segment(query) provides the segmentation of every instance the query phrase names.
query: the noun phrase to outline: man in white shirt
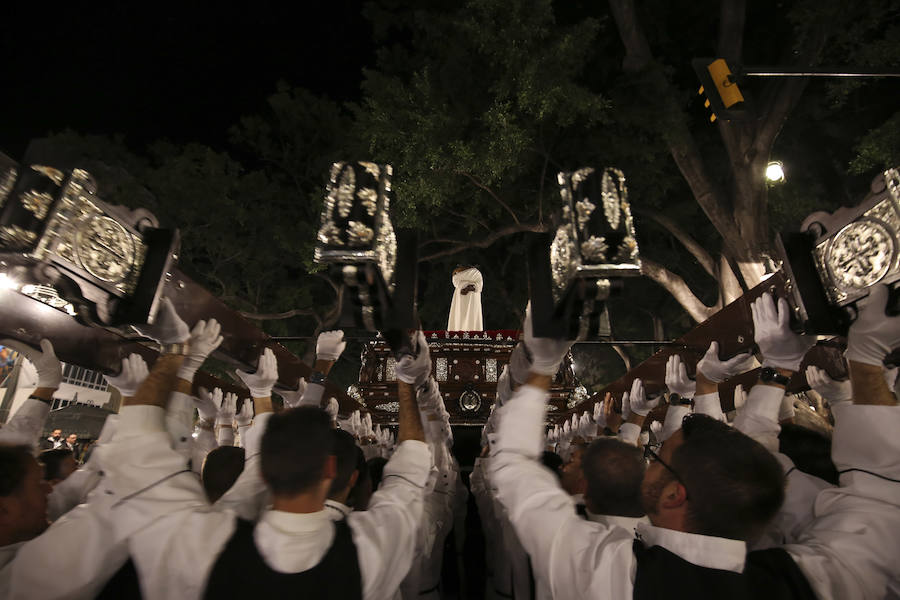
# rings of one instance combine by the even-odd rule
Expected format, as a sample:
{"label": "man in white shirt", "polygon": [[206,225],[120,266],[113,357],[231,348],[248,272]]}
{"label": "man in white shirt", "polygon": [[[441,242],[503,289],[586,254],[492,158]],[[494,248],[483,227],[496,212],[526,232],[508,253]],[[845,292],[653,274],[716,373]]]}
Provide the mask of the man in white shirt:
{"label": "man in white shirt", "polygon": [[[529,380],[502,409],[496,447],[489,467],[501,501],[506,507],[511,521],[532,561],[537,576],[547,582],[554,598],[638,598],[655,596],[654,584],[671,593],[673,586],[691,590],[692,586],[670,574],[656,582],[660,564],[667,570],[674,563],[685,579],[712,572],[740,577],[745,567],[746,553],[745,538],[760,530],[780,506],[784,491],[780,465],[762,446],[725,425],[701,415],[698,429],[678,432],[663,445],[658,458],[647,470],[642,486],[643,507],[653,525],[637,525],[638,539],[624,527],[585,521],[576,515],[572,498],[558,487],[554,476],[535,461],[542,448],[545,408],[551,379],[570,346],[569,342],[533,337],[529,316],[525,325],[525,342],[533,358]],[[728,467],[714,472],[703,466],[691,469],[689,462],[712,445],[717,449],[705,460]],[[753,477],[749,486],[734,486],[749,474]],[[729,444],[724,453],[722,443]]]}
{"label": "man in white shirt", "polygon": [[[422,494],[431,464],[412,387],[399,383],[399,447],[385,469],[384,480],[366,512],[352,513],[345,521],[332,522],[324,505],[335,471],[330,415],[317,408],[301,407],[268,417],[262,439],[259,459],[262,478],[271,494],[272,508],[264,512],[256,524],[239,520],[228,510],[211,510],[195,477],[186,469],[183,459],[173,451],[165,432],[163,408],[184,358],[179,348],[188,338],[188,328],[173,311],[161,311],[152,329],[144,330],[173,352],[162,354],[133,400],[124,405],[118,432],[106,453],[117,458],[109,464],[109,480],[121,499],[111,512],[118,531],[127,534],[145,598],[197,598],[201,596],[261,596],[290,593],[301,579],[312,585],[318,597],[391,598],[412,561],[415,532],[422,509]],[[270,390],[275,378],[257,382],[250,373],[241,375],[250,388],[257,414],[271,412]]]}

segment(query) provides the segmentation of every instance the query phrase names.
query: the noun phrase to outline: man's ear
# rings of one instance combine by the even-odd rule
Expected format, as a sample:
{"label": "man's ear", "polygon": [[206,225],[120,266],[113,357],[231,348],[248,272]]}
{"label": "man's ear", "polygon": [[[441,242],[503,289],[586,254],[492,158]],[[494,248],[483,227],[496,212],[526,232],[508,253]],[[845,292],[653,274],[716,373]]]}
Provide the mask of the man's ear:
{"label": "man's ear", "polygon": [[327,479],[333,480],[336,476],[336,455],[329,455],[326,459],[323,467],[322,478]]}
{"label": "man's ear", "polygon": [[686,488],[679,481],[672,480],[664,487],[660,501],[662,508],[673,509],[679,508],[687,502],[687,495]]}

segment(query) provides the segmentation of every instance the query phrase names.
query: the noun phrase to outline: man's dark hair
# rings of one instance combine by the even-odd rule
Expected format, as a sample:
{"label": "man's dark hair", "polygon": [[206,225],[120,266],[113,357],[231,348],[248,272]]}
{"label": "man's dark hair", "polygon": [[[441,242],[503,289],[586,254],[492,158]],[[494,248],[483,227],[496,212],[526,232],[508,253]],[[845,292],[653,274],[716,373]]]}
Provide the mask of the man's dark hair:
{"label": "man's dark hair", "polygon": [[692,414],[685,418],[682,427],[684,442],[673,451],[671,467],[680,477],[688,495],[688,523],[692,533],[747,541],[756,538],[781,507],[785,496],[785,480],[782,468],[772,453],[748,436],[722,422],[703,414]]}
{"label": "man's dark hair", "polygon": [[245,462],[245,452],[243,448],[234,446],[220,446],[209,452],[203,462],[201,478],[205,492],[210,503],[214,503],[230,489],[243,471]]}
{"label": "man's dark hair", "polygon": [[798,469],[835,485],[839,484],[839,478],[837,470],[831,458],[831,440],[820,432],[795,424],[783,424],[779,436],[779,451],[789,457]]}
{"label": "man's dark hair", "polygon": [[543,451],[540,460],[543,465],[549,469],[561,480],[562,475],[561,470],[564,462],[560,455],[551,451]]}
{"label": "man's dark hair", "polygon": [[27,474],[30,463],[34,460],[30,449],[24,445],[0,445],[0,496],[9,496],[17,492],[21,487]]}
{"label": "man's dark hair", "polygon": [[333,454],[334,439],[331,427],[331,417],[323,410],[315,407],[301,406],[273,415],[269,420],[261,442],[261,468],[263,479],[275,495],[291,495],[308,491],[321,480],[324,467],[329,456]]}
{"label": "man's dark hair", "polygon": [[644,514],[641,503],[641,485],[645,469],[642,452],[639,448],[616,439],[599,438],[589,445],[582,455],[581,464],[586,482],[585,505],[592,513],[617,516],[638,517]]}
{"label": "man's dark hair", "polygon": [[379,456],[380,457],[373,457],[367,461],[367,466],[372,482],[372,489],[377,490],[380,485],[383,475],[384,468],[388,461],[384,458]]}
{"label": "man's dark hair", "polygon": [[353,473],[358,467],[357,445],[354,438],[350,433],[336,428],[332,433],[334,440],[333,453],[336,458],[336,474],[329,490],[329,497],[343,491],[348,485]]}
{"label": "man's dark hair", "polygon": [[68,449],[46,450],[40,453],[38,460],[44,467],[44,480],[48,481],[52,481],[56,479],[60,479],[62,464],[67,457],[72,457],[74,460],[74,455],[72,451]]}

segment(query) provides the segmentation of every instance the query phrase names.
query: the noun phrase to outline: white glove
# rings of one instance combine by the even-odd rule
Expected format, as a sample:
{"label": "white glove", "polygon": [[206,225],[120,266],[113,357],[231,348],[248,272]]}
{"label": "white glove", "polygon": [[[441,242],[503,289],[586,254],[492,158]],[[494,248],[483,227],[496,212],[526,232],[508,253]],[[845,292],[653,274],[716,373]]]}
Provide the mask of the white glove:
{"label": "white glove", "polygon": [[338,416],[339,410],[339,403],[335,398],[331,397],[328,400],[325,410],[330,416],[332,420],[336,420]]}
{"label": "white glove", "polygon": [[530,371],[537,374],[553,377],[559,369],[559,365],[565,357],[574,341],[535,337],[533,331],[530,304],[526,311],[524,327],[524,342],[531,354],[532,362]]}
{"label": "white glove", "polygon": [[197,322],[190,334],[188,352],[177,374],[179,378],[188,381],[192,381],[195,374],[209,355],[221,344],[224,338],[220,335],[221,327],[215,319],[211,319],[207,322],[203,320]]}
{"label": "white glove", "polygon": [[223,399],[223,391],[219,388],[215,388],[212,393],[208,392],[204,387],[198,388],[199,396],[194,398],[195,404],[197,408],[200,418],[209,422],[215,422],[217,417],[218,411]]}
{"label": "white glove", "polygon": [[300,377],[298,381],[298,390],[278,390],[277,392],[282,398],[285,408],[294,408],[300,405],[300,401],[306,389],[307,385],[305,378]]}
{"label": "white glove", "polygon": [[801,363],[808,350],[815,345],[816,337],[796,334],[789,327],[790,310],[786,299],[778,298],[777,309],[772,295],[767,292],[750,304],[754,327],[754,338],[763,356],[765,366],[775,367],[798,372]]}
{"label": "white glove", "polygon": [[857,306],[859,312],[856,320],[849,328],[845,357],[849,360],[865,364],[883,366],[884,359],[892,350],[900,345],[900,317],[888,317],[885,313],[888,296],[888,288],[884,285],[877,285],[870,288],[869,296],[860,301]]}
{"label": "white glove", "polygon": [[598,429],[598,436],[602,431],[603,429],[607,427],[607,422],[605,412],[605,400],[595,403],[594,410],[594,421]]}
{"label": "white glove", "polygon": [[696,382],[688,377],[685,366],[679,355],[673,354],[668,359],[666,365],[665,383],[670,392],[677,394],[683,398],[690,399],[694,397],[696,389]]}
{"label": "white glove", "polygon": [[508,367],[508,371],[509,375],[516,384],[521,385],[526,382],[532,365],[527,352],[523,343],[518,343],[514,348],[510,356]]}
{"label": "white glove", "polygon": [[40,352],[26,344],[13,340],[0,340],[0,345],[10,347],[27,358],[35,367],[38,377],[37,388],[59,388],[62,376],[62,366],[56,355],[51,342],[44,338],[40,342]]}
{"label": "white glove", "polygon": [[218,410],[216,418],[216,426],[232,426],[236,411],[237,395],[232,392],[227,393]]}
{"label": "white glove", "polygon": [[122,360],[122,365],[120,373],[115,376],[103,375],[108,384],[118,389],[120,393],[123,397],[133,397],[143,381],[148,376],[149,372],[147,364],[141,356],[137,353],[133,353]]}
{"label": "white glove", "polygon": [[253,417],[253,404],[251,399],[245,397],[240,410],[235,417],[235,422],[238,427],[246,427],[251,424]]}
{"label": "white glove", "polygon": [[651,422],[649,429],[654,435],[658,439],[660,434],[662,430],[663,425],[659,420],[655,420]]}
{"label": "white glove", "polygon": [[404,355],[396,364],[395,371],[397,379],[411,385],[418,387],[424,384],[428,379],[431,373],[431,362],[428,344],[423,332],[420,330],[416,332],[415,343],[416,356]]}
{"label": "white glove", "polygon": [[733,399],[734,407],[735,411],[740,411],[745,404],[747,400],[747,392],[744,390],[742,385],[739,384],[735,386]]}
{"label": "white glove", "polygon": [[320,333],[317,340],[316,349],[316,356],[317,360],[336,362],[348,344],[343,339],[344,333],[342,330],[334,330]]}
{"label": "white glove", "polygon": [[622,412],[621,414],[623,423],[628,421],[630,417],[631,413],[631,407],[630,403],[629,392],[624,392],[622,396]]}
{"label": "white glove", "polygon": [[805,372],[808,385],[832,405],[852,400],[852,386],[849,380],[840,381],[832,379],[823,369],[811,365],[807,367]]}
{"label": "white glove", "polygon": [[659,396],[651,400],[647,398],[644,389],[642,382],[639,378],[635,378],[632,385],[629,397],[631,411],[638,415],[645,416],[654,408],[657,406],[660,400]]}
{"label": "white glove", "polygon": [[795,416],[795,410],[793,402],[793,395],[785,394],[782,399],[778,419],[780,421],[791,419]]}
{"label": "white glove", "polygon": [[562,437],[564,440],[568,440],[571,436],[571,428],[570,423],[567,419],[563,425],[562,433]]}
{"label": "white glove", "polygon": [[362,434],[362,426],[360,414],[360,410],[355,410],[350,417],[350,426],[351,432],[355,437],[360,438]]}
{"label": "white glove", "polygon": [[188,326],[179,316],[168,298],[163,298],[160,304],[152,324],[137,326],[133,326],[140,334],[163,344],[186,342],[190,337],[191,332]]}
{"label": "white glove", "polygon": [[706,353],[697,365],[698,372],[702,373],[705,378],[714,383],[719,383],[751,369],[755,358],[749,353],[739,354],[730,359],[723,361],[719,359],[719,347],[718,342],[712,341]]}
{"label": "white glove", "polygon": [[638,447],[642,448],[648,445],[650,440],[650,432],[646,430],[640,432],[638,439]]}
{"label": "white glove", "polygon": [[277,360],[271,348],[266,348],[261,355],[258,363],[257,370],[253,373],[237,370],[236,373],[239,377],[249,389],[253,398],[265,398],[271,396],[272,389],[278,378],[278,369]]}

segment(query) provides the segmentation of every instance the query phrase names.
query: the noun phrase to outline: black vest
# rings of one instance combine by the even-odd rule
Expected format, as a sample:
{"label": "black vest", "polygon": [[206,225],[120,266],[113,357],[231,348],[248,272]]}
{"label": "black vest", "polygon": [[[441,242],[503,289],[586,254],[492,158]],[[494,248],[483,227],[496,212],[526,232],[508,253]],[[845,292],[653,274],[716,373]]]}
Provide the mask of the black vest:
{"label": "black vest", "polygon": [[641,540],[635,540],[633,549],[637,562],[633,599],[638,600],[654,599],[677,600],[696,600],[700,598],[739,600],[786,600],[790,599],[815,600],[815,596],[805,577],[788,553],[780,548],[767,549],[748,553],[744,573],[701,567],[689,562],[660,546],[645,547]]}
{"label": "black vest", "polygon": [[335,522],[335,535],[333,543],[319,564],[303,572],[289,574],[279,573],[268,566],[257,549],[253,537],[254,523],[238,518],[236,531],[225,546],[213,567],[206,587],[205,598],[210,599],[235,598],[313,598],[325,600],[356,600],[362,598],[362,585],[357,553],[346,519]]}

